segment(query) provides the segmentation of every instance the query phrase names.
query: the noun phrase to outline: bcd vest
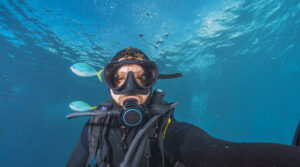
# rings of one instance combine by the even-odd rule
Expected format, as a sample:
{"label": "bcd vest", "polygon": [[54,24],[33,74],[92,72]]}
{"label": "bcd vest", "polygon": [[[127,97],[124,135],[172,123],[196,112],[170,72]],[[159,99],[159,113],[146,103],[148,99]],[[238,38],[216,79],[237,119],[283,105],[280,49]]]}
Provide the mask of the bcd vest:
{"label": "bcd vest", "polygon": [[[142,161],[144,167],[165,167],[164,160],[163,141],[168,126],[171,121],[170,116],[174,113],[174,108],[178,103],[167,103],[163,100],[164,92],[161,90],[155,90],[151,98],[150,104],[148,105],[149,113],[147,121],[143,123],[143,125],[133,130],[135,132],[132,140],[129,146],[126,145],[126,138],[128,127],[120,126],[119,128],[114,116],[100,117],[94,116],[89,120],[88,127],[89,151],[89,155],[86,167],[89,167],[92,161],[94,161],[96,167],[112,167],[116,166],[125,167],[139,167]],[[98,106],[96,110],[104,107],[110,109],[114,108],[112,101],[106,101]],[[115,145],[120,143],[119,141],[123,142],[118,151],[112,149]],[[113,158],[117,156],[114,154],[119,154],[121,158],[117,157],[121,162],[114,162]],[[124,133],[118,137],[118,134],[117,130],[121,131]],[[116,142],[118,143],[111,143]]]}

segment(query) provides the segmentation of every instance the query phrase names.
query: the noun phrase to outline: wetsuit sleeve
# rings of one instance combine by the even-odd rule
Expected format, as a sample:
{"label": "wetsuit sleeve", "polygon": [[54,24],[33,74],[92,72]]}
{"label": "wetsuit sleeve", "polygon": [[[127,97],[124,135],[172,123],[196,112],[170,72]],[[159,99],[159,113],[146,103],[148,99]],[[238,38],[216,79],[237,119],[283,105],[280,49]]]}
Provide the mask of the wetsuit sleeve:
{"label": "wetsuit sleeve", "polygon": [[81,136],[70,157],[67,163],[66,167],[85,167],[88,157],[89,154],[88,149],[88,126],[85,125],[82,131]]}
{"label": "wetsuit sleeve", "polygon": [[300,147],[269,143],[245,143],[231,142],[215,138],[206,133],[204,130],[190,124],[176,122],[174,119],[167,130],[164,142],[165,152],[168,158],[173,161],[179,161],[187,167],[209,166],[220,167],[228,166],[233,167],[258,167],[267,166],[274,167],[272,166],[296,167],[300,167]]}

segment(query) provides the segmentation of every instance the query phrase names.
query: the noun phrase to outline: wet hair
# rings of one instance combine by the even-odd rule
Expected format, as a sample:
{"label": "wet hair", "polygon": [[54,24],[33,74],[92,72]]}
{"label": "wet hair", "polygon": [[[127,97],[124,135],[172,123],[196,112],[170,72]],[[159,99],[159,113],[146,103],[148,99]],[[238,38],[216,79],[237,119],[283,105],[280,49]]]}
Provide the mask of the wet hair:
{"label": "wet hair", "polygon": [[125,59],[127,58],[136,59],[134,58],[138,59],[142,58],[143,59],[149,60],[149,58],[140,50],[136,48],[129,47],[127,48],[122,50],[117,53],[111,60],[112,61],[117,61],[121,58],[125,58]]}

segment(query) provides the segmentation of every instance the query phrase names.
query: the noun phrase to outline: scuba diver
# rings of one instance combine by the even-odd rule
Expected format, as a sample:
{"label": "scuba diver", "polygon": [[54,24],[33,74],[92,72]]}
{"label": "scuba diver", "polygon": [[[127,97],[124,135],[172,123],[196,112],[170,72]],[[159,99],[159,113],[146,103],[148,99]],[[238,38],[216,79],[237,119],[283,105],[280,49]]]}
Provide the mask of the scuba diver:
{"label": "scuba diver", "polygon": [[300,159],[299,134],[299,128],[298,127],[292,146],[272,143],[243,143],[227,141],[215,138],[211,136],[203,130],[191,124],[177,121],[174,117],[174,109],[178,103],[170,103],[164,100],[165,92],[159,89],[152,90],[153,85],[156,83],[157,79],[169,79],[183,76],[181,73],[169,74],[160,74],[157,65],[146,56],[143,52],[138,49],[129,47],[118,52],[105,67],[103,73],[105,81],[108,86],[111,99],[102,103],[91,111],[68,114],[67,119],[83,116],[91,116],[83,128],[80,138],[67,163],[66,167],[86,167],[90,166],[97,167],[201,167],[269,167],[300,167]]}

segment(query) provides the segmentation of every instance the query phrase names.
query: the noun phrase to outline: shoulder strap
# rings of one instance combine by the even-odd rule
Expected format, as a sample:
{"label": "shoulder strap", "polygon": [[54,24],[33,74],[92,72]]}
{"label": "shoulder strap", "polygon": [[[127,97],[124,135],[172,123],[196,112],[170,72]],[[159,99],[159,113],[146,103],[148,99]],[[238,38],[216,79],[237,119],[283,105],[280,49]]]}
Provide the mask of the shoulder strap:
{"label": "shoulder strap", "polygon": [[101,137],[101,142],[97,149],[96,158],[96,164],[100,167],[109,167],[112,163],[111,159],[112,155],[111,154],[112,152],[111,147],[109,143],[108,139],[107,139],[110,128],[112,117],[110,116],[108,116],[105,121],[105,126],[103,126],[103,129],[101,133],[102,133],[100,139]]}
{"label": "shoulder strap", "polygon": [[[99,147],[102,142],[102,134],[105,122],[106,122],[107,118],[100,118],[96,116],[93,116],[89,121],[88,133],[89,147],[89,154],[86,166],[87,167],[89,166],[92,160],[96,155]],[[106,101],[97,106],[97,109],[101,109],[103,107],[109,107],[113,104],[112,103],[111,101]]]}
{"label": "shoulder strap", "polygon": [[162,161],[161,163],[162,167],[166,166],[165,165],[164,162],[164,160],[165,162],[164,157],[165,159],[164,154],[163,141],[165,137],[165,134],[169,124],[171,123],[171,119],[170,117],[171,115],[174,111],[174,109],[170,109],[172,110],[169,110],[167,114],[161,119],[163,119],[162,122],[161,127],[160,125],[161,128],[159,132],[160,132],[159,135],[158,144],[161,156],[161,161]]}
{"label": "shoulder strap", "polygon": [[[158,165],[157,161],[160,161],[160,162],[159,166],[163,167],[165,166],[164,162],[164,158],[163,141],[165,137],[166,131],[168,127],[168,126],[171,122],[171,117],[174,111],[174,107],[175,105],[166,102],[163,98],[165,94],[164,91],[158,89],[153,92],[153,98],[151,101],[152,103],[150,108],[151,108],[153,114],[157,114],[161,115],[160,121],[158,123],[157,128],[158,128],[155,135],[153,136],[156,136],[156,142],[152,140],[152,143],[155,143],[156,148],[158,146],[157,150],[153,147],[151,155],[155,157],[151,158],[150,163],[154,163]],[[159,158],[159,157],[155,156],[156,155],[160,155],[160,157],[160,160],[156,159]]]}

